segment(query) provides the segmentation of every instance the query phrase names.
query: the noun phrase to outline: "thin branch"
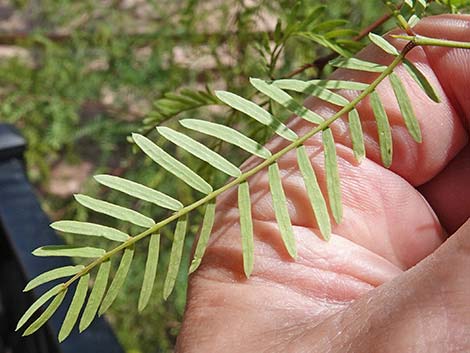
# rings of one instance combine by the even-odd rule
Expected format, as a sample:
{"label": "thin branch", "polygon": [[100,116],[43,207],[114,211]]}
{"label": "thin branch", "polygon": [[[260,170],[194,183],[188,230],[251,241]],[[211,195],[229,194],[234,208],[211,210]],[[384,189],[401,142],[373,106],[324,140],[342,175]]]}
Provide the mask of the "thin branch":
{"label": "thin branch", "polygon": [[[301,73],[310,68],[315,68],[321,72],[328,63],[330,61],[337,57],[339,55],[336,53],[331,53],[331,54],[321,57],[310,63],[305,64],[299,68],[292,71],[282,78],[291,78]],[[359,41],[366,37],[368,34],[386,22],[394,16],[393,12],[392,13],[385,14],[371,24],[360,31],[358,35],[353,38],[354,41]],[[404,5],[400,4],[398,7],[398,9]]]}
{"label": "thin branch", "polygon": [[348,104],[328,119],[321,123],[304,135],[298,138],[284,148],[277,152],[267,159],[242,174],[228,183],[200,199],[174,213],[169,217],[157,223],[143,232],[129,239],[107,252],[102,256],[96,259],[62,285],[64,290],[68,287],[75,281],[93,269],[119,252],[131,246],[140,240],[158,231],[163,227],[185,215],[219,196],[226,191],[238,185],[267,167],[289,152],[304,144],[310,138],[319,132],[327,128],[340,117],[354,109],[356,105],[371,93],[402,61],[406,54],[416,46],[413,42],[409,42],[400,53],[393,61],[370,85]]}

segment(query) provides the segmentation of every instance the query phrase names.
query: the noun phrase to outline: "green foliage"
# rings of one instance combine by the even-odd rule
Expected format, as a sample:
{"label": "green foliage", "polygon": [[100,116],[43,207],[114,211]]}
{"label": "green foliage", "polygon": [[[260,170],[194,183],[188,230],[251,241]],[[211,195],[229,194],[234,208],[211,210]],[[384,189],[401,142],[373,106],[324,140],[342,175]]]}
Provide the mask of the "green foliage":
{"label": "green foliage", "polygon": [[[202,227],[189,272],[195,271],[201,262],[214,224],[215,198],[231,187],[238,187],[244,271],[248,277],[256,265],[249,193],[249,177],[267,168],[276,217],[288,253],[295,257],[296,249],[281,179],[276,161],[287,152],[295,150],[312,209],[323,237],[327,240],[332,230],[328,207],[336,223],[342,218],[341,194],[334,139],[329,126],[341,115],[347,114],[355,157],[360,161],[365,155],[360,116],[355,106],[370,95],[378,124],[383,163],[389,165],[392,157],[390,127],[375,89],[382,80],[390,78],[405,124],[415,140],[420,142],[420,132],[404,86],[392,72],[402,62],[412,77],[433,100],[438,101],[437,95],[423,74],[380,35],[369,34],[369,40],[396,58],[389,66],[350,58],[366,43],[360,30],[390,10],[398,24],[406,29],[428,10],[434,13],[463,10],[464,2],[437,2],[428,7],[421,1],[407,1],[401,8],[398,2],[379,3],[350,1],[325,2],[310,0],[261,1],[249,6],[242,1],[226,1],[209,11],[196,1],[189,0],[176,4],[169,1],[149,2],[147,10],[158,15],[158,19],[137,15],[138,5],[127,8],[99,7],[93,2],[47,2],[33,16],[41,19],[43,30],[20,44],[37,54],[33,66],[16,59],[0,63],[2,87],[0,109],[3,118],[22,127],[30,145],[27,156],[30,174],[44,190],[51,165],[61,161],[91,160],[97,172],[112,169],[111,175],[99,174],[94,179],[107,190],[97,189],[93,183],[86,184],[84,193],[96,196],[75,195],[82,207],[64,200],[48,208],[56,210],[66,206],[64,217],[77,220],[53,222],[52,227],[64,233],[69,246],[46,246],[36,250],[35,255],[95,258],[72,269],[55,269],[32,280],[27,290],[62,276],[73,276],[41,298],[25,313],[18,326],[18,330],[51,298],[51,304],[25,331],[29,334],[44,324],[60,304],[68,288],[75,293],[59,336],[60,341],[66,338],[78,321],[79,331],[86,329],[95,317],[110,308],[110,319],[124,344],[138,351],[146,351],[157,345],[162,352],[173,346],[184,304],[189,248],[200,223]],[[303,143],[314,134],[321,134],[324,147],[327,190],[325,195],[321,192]],[[373,83],[326,80],[325,76],[335,67],[373,72],[379,75]],[[309,95],[339,107],[339,113],[324,118],[300,104]],[[298,136],[283,123],[292,112],[314,125],[305,136]],[[208,68],[179,62],[174,48],[183,50],[195,60],[201,56],[214,63]],[[262,146],[273,132],[288,142],[287,147],[275,154]],[[250,155],[261,157],[260,164],[242,173],[237,166]],[[65,25],[71,33],[65,41],[57,41],[47,33]],[[279,19],[273,28],[259,28],[266,13]],[[341,95],[341,89],[357,90],[358,97],[351,101]],[[216,33],[201,30],[201,25],[218,22]],[[382,33],[393,24],[373,28],[375,33]],[[134,107],[142,100],[147,107],[141,111]],[[137,25],[141,27],[134,34],[128,31]],[[133,313],[137,305],[143,319]],[[230,11],[235,6],[238,12],[233,18]],[[214,94],[207,84],[219,88]],[[86,301],[87,284],[92,287]],[[162,302],[173,292],[170,302]]]}

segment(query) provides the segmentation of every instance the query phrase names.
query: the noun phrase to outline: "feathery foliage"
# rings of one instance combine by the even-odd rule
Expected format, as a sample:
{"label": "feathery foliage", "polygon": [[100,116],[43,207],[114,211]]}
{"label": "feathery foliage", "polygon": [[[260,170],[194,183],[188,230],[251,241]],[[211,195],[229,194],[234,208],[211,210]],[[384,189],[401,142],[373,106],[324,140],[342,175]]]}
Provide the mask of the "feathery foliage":
{"label": "feathery foliage", "polygon": [[[319,231],[325,240],[329,240],[333,221],[340,224],[342,217],[341,188],[335,142],[332,130],[334,121],[347,115],[353,150],[358,163],[365,157],[364,139],[357,104],[369,99],[376,120],[382,161],[385,167],[390,167],[393,161],[391,128],[381,98],[375,88],[386,80],[390,81],[407,129],[417,143],[421,142],[421,132],[405,87],[394,71],[398,65],[404,65],[412,78],[432,100],[438,101],[438,96],[422,72],[404,57],[417,45],[411,34],[407,45],[400,52],[384,38],[376,34],[369,33],[369,41],[394,58],[388,66],[350,57],[358,47],[357,42],[344,40],[357,34],[344,27],[344,20],[320,21],[324,6],[312,9],[302,21],[292,21],[285,26],[279,21],[272,36],[275,49],[268,51],[266,44],[257,49],[262,53],[270,53],[265,66],[268,80],[253,78],[249,80],[257,98],[264,98],[265,103],[224,90],[214,92],[182,90],[179,94],[167,94],[155,104],[157,113],[147,119],[142,133],[133,133],[131,140],[138,149],[166,173],[166,177],[177,185],[184,185],[200,196],[195,202],[187,203],[182,199],[138,182],[111,175],[98,175],[94,178],[99,184],[138,200],[171,211],[168,216],[155,220],[150,214],[85,195],[75,195],[77,202],[91,210],[144,229],[141,233],[131,235],[113,227],[93,223],[68,220],[52,223],[53,229],[83,237],[100,237],[112,242],[107,249],[85,246],[43,246],[32,253],[37,256],[59,256],[93,258],[87,265],[52,270],[31,281],[25,291],[58,278],[70,278],[41,296],[20,319],[17,329],[23,327],[44,304],[52,299],[46,310],[25,329],[25,335],[35,332],[53,315],[73,283],[77,282],[72,300],[59,335],[59,341],[65,340],[78,321],[80,332],[87,328],[96,316],[105,313],[114,302],[127,278],[133,262],[137,243],[146,237],[150,237],[144,274],[138,306],[139,312],[145,308],[151,298],[158,267],[161,234],[175,223],[172,245],[162,293],[164,300],[171,295],[179,272],[192,212],[205,207],[201,230],[189,272],[195,271],[201,262],[210,237],[215,217],[215,206],[217,197],[232,188],[237,188],[244,273],[249,277],[256,265],[250,194],[250,177],[262,171],[267,171],[274,212],[286,251],[294,260],[298,254],[278,160],[288,152],[296,151],[297,160]],[[334,52],[338,57],[329,61],[328,67],[374,73],[375,79],[370,83],[329,80],[272,79],[279,56],[289,40],[295,36],[312,41]],[[180,119],[181,130],[159,125],[181,113],[209,105],[224,105],[234,114],[242,116],[259,130],[266,129],[286,141],[286,147],[278,151],[270,151],[252,136],[229,122],[225,124],[199,119]],[[398,24],[407,32],[425,12],[428,3],[421,1],[406,1],[403,7],[387,2]],[[246,170],[229,160],[219,149],[205,146],[193,132],[246,152],[251,156],[258,157],[258,163]],[[304,144],[308,139],[321,133],[326,181],[326,192],[322,192]],[[338,111],[330,116],[323,116],[302,105],[290,91],[305,98],[313,96],[336,107]],[[278,109],[286,114],[293,113],[310,124],[311,130],[300,136],[287,126],[279,116]],[[207,168],[212,168],[222,179],[205,178],[185,161],[194,156]],[[111,263],[115,261],[122,254],[116,274],[108,286]],[[356,90],[358,95],[351,101],[342,95],[342,90]],[[91,273],[96,267],[97,271],[88,300],[86,299]],[[157,133],[159,142],[150,136]],[[262,42],[270,39],[263,37]]]}

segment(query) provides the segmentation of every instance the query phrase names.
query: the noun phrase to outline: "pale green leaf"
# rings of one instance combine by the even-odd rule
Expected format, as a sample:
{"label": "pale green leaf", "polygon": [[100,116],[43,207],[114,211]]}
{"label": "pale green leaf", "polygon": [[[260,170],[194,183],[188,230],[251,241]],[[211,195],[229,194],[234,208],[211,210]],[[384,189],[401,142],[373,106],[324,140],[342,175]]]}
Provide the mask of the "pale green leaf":
{"label": "pale green leaf", "polygon": [[349,126],[351,137],[353,150],[355,157],[358,162],[361,162],[365,155],[365,148],[362,128],[358,111],[354,109],[349,112],[348,116]]}
{"label": "pale green leaf", "polygon": [[387,53],[395,56],[400,55],[398,51],[394,46],[381,36],[378,35],[371,32],[370,34],[369,32],[369,38],[371,41],[373,43],[381,49]]}
{"label": "pale green leaf", "polygon": [[33,255],[42,257],[51,256],[77,257],[86,258],[95,258],[100,257],[105,254],[105,250],[100,248],[90,247],[86,246],[82,247],[70,245],[52,245],[48,246],[44,246],[36,249],[32,252]]}
{"label": "pale green leaf", "polygon": [[180,217],[177,223],[170,255],[168,269],[164,284],[163,293],[163,298],[166,300],[169,296],[173,290],[179,270],[182,256],[188,220],[187,215]]}
{"label": "pale green leaf", "polygon": [[[297,32],[295,35],[311,40],[317,43],[334,51],[343,57],[349,57],[351,54],[341,46],[340,46],[336,40],[331,40],[325,37],[324,35],[311,32]],[[314,28],[313,31],[317,31]]]}
{"label": "pale green leaf", "polygon": [[406,90],[401,80],[396,74],[392,72],[389,77],[395,95],[406,126],[410,134],[417,143],[422,142],[422,137],[420,127],[418,121],[416,117],[410,100]]}
{"label": "pale green leaf", "polygon": [[364,83],[351,81],[333,80],[314,80],[306,81],[294,79],[281,79],[279,80],[273,81],[273,85],[283,89],[293,90],[298,92],[302,92],[309,89],[310,87],[315,86],[326,89],[338,89],[353,90],[357,90],[361,91],[366,89],[369,85]]}
{"label": "pale green leaf", "polygon": [[208,135],[215,137],[231,144],[237,146],[250,153],[265,159],[269,158],[271,155],[270,151],[260,144],[232,128],[224,125],[215,123],[208,121],[196,119],[184,119],[179,121],[181,125],[189,129]]}
{"label": "pale green leaf", "polygon": [[413,15],[409,18],[408,23],[408,25],[412,28],[417,25],[420,20],[419,16]]}
{"label": "pale green leaf", "polygon": [[99,306],[105,293],[110,271],[111,265],[111,261],[107,260],[100,265],[97,275],[94,282],[93,287],[91,292],[86,306],[81,318],[79,326],[79,331],[82,332],[90,325],[93,320],[95,316]]}
{"label": "pale green leaf", "polygon": [[61,232],[68,233],[84,235],[102,237],[111,240],[116,241],[123,242],[129,239],[129,236],[125,233],[113,228],[97,224],[85,222],[63,220],[65,221],[58,221],[51,224],[51,227],[56,230]]}
{"label": "pale green leaf", "polygon": [[249,278],[252,272],[254,263],[254,251],[253,228],[251,209],[251,203],[249,185],[247,181],[243,181],[238,188],[238,206],[240,217],[240,228],[242,243],[243,259],[244,271],[247,278]]}
{"label": "pale green leaf", "polygon": [[337,225],[342,221],[343,212],[341,198],[341,192],[339,175],[337,161],[336,149],[332,131],[328,128],[322,131],[322,136],[325,158],[325,170],[330,208]]}
{"label": "pale green leaf", "polygon": [[32,334],[40,328],[48,321],[58,308],[62,302],[67,292],[67,289],[64,289],[58,293],[51,303],[43,313],[27,328],[23,334],[23,336],[27,336]]}
{"label": "pale green leaf", "polygon": [[304,146],[297,147],[297,157],[299,168],[302,174],[311,206],[316,218],[319,229],[325,240],[329,240],[331,233],[331,229],[330,218],[328,213],[327,206],[310,161]]}
{"label": "pale green leaf", "polygon": [[191,154],[213,166],[215,168],[233,177],[238,177],[241,173],[238,167],[237,167],[220,155],[197,141],[181,133],[166,127],[157,127],[157,131],[168,140],[185,150]]}
{"label": "pale green leaf", "polygon": [[205,194],[212,192],[212,187],[203,179],[197,174],[185,165],[170,155],[143,135],[133,133],[132,136],[134,141],[142,150],[146,154],[154,161],[169,172],[193,188]]}
{"label": "pale green leaf", "polygon": [[249,116],[264,125],[269,126],[280,136],[287,140],[292,141],[298,137],[296,134],[268,112],[253,102],[227,91],[217,91],[216,96],[223,102],[233,108]]}
{"label": "pale green leaf", "polygon": [[99,309],[98,314],[100,316],[109,309],[110,306],[112,305],[125,281],[134,255],[134,246],[125,249],[118,268],[115,275],[113,280],[103,300]]}
{"label": "pale green leaf", "polygon": [[268,169],[268,174],[269,184],[273,202],[273,207],[275,212],[275,216],[278,224],[281,235],[287,250],[291,257],[295,258],[297,257],[297,253],[294,234],[287,206],[287,201],[283,190],[278,163],[272,163]]}
{"label": "pale green leaf", "polygon": [[71,303],[61,327],[58,337],[59,342],[63,341],[68,337],[77,321],[79,315],[85,301],[86,296],[88,288],[88,284],[90,277],[89,273],[80,278],[78,283]]}
{"label": "pale green leaf", "polygon": [[384,71],[387,67],[383,65],[371,62],[370,62],[355,58],[339,58],[331,61],[330,60],[330,64],[335,67],[349,69],[353,70],[371,72],[375,72],[380,73]]}
{"label": "pale green leaf", "polygon": [[150,241],[148,247],[148,253],[145,268],[143,282],[139,298],[138,307],[139,312],[143,311],[147,305],[149,300],[152,293],[156,275],[159,256],[160,238],[160,234],[151,234]]}
{"label": "pale green leaf", "polygon": [[312,81],[288,80],[280,80],[272,83],[280,88],[294,91],[302,93],[309,94],[329,103],[339,106],[344,106],[350,103],[348,100],[342,96],[326,88],[321,85],[310,83],[308,83]]}
{"label": "pale green leaf", "polygon": [[27,310],[20,319],[14,331],[18,331],[36,311],[50,299],[56,295],[62,290],[64,289],[64,288],[63,284],[58,284],[46,292],[33,303]]}
{"label": "pale green leaf", "polygon": [[410,75],[416,83],[417,83],[430,99],[437,103],[441,102],[438,94],[432,85],[427,79],[425,75],[411,62],[405,58],[403,60],[403,64]]}
{"label": "pale green leaf", "polygon": [[209,238],[211,233],[215,218],[215,198],[207,203],[204,216],[203,222],[193,259],[189,269],[189,273],[193,273],[197,269],[201,262],[203,256],[205,252]]}
{"label": "pale green leaf", "polygon": [[82,205],[99,213],[105,214],[123,221],[127,221],[136,225],[143,227],[148,228],[154,225],[155,223],[152,219],[141,214],[133,210],[104,201],[100,200],[85,195],[79,194],[75,194],[75,199]]}
{"label": "pale green leaf", "polygon": [[51,281],[57,279],[74,275],[85,267],[82,265],[78,265],[76,266],[66,266],[50,270],[39,275],[30,281],[26,286],[22,292],[26,292],[37,287],[38,286]]}
{"label": "pale green leaf", "polygon": [[177,200],[163,193],[143,185],[120,177],[109,175],[96,175],[94,178],[101,184],[129,195],[138,199],[150,202],[158,206],[175,211],[183,208],[183,205]]}
{"label": "pale green leaf", "polygon": [[392,160],[393,149],[392,140],[392,136],[388,118],[379,96],[374,90],[370,95],[370,101],[375,117],[377,124],[378,133],[382,162],[385,167],[390,167]]}
{"label": "pale green leaf", "polygon": [[319,115],[296,102],[291,96],[279,88],[273,85],[271,85],[260,79],[251,78],[250,83],[257,89],[264,94],[290,111],[308,121],[314,123],[319,124],[323,122],[323,118]]}

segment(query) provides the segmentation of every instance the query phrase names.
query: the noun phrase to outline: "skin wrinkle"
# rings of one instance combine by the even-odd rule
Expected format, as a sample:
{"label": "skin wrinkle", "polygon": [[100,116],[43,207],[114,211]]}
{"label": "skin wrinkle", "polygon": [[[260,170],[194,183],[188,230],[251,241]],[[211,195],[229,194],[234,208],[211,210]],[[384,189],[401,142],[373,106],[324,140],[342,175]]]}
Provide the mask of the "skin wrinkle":
{"label": "skin wrinkle", "polygon": [[[430,259],[401,275],[400,267],[407,269],[440,245],[442,232],[435,216],[421,195],[408,185],[405,180],[417,185],[430,178],[444,168],[446,162],[460,151],[468,139],[454,109],[445,106],[451,101],[442,93],[443,102],[439,107],[426,98],[413,83],[402,78],[408,90],[419,97],[413,102],[421,106],[416,113],[421,121],[435,120],[437,125],[422,124],[424,143],[415,145],[407,136],[403,122],[398,115],[393,128],[402,150],[412,148],[412,154],[403,154],[397,146],[391,171],[380,167],[378,144],[368,144],[368,158],[359,166],[342,158],[343,151],[352,157],[351,150],[341,146],[351,144],[343,121],[333,124],[338,151],[343,194],[345,199],[345,223],[334,227],[335,234],[327,247],[314,233],[314,228],[296,226],[295,230],[302,266],[287,260],[275,249],[283,246],[274,221],[272,207],[267,207],[261,191],[268,186],[264,177],[250,179],[250,190],[255,184],[262,195],[252,192],[252,197],[257,200],[252,213],[267,213],[269,221],[263,227],[264,235],[255,230],[255,267],[250,280],[242,280],[242,260],[236,211],[218,213],[218,227],[225,225],[230,218],[235,224],[217,233],[199,270],[191,280],[189,298],[199,298],[197,303],[188,304],[187,318],[183,326],[182,335],[189,331],[193,340],[179,340],[179,346],[183,353],[209,351],[257,352],[261,351],[355,353],[376,352],[378,346],[382,353],[410,351],[414,349],[409,343],[396,346],[390,344],[412,333],[414,323],[403,318],[412,314],[408,299],[412,297],[424,308],[433,297],[432,290],[438,283],[448,282],[453,268],[462,268],[462,263],[452,261],[461,256],[460,250],[448,257],[451,263],[443,263],[441,258],[437,274],[424,272]],[[300,285],[312,266],[312,286],[323,285],[324,279],[314,277],[329,259],[332,272],[342,274],[351,270],[354,276],[369,276],[368,269],[373,268],[386,284],[371,290],[366,289],[348,305],[337,306],[305,295],[292,292],[290,288]],[[280,160],[281,169],[288,168],[283,180],[290,211],[296,217],[296,206],[302,210],[306,205],[306,198],[295,184],[299,176],[294,158],[286,156]],[[285,349],[276,349],[277,342],[286,342],[285,330],[292,321],[300,323],[290,331],[302,339],[291,341]],[[218,338],[213,346],[210,342],[200,346],[197,332],[204,332],[204,328],[212,330]],[[217,310],[205,315],[204,311],[208,309],[206,296],[219,298],[226,312]],[[261,271],[263,266],[271,266],[281,282],[281,286],[260,280],[272,275]],[[365,126],[371,130],[365,136],[366,144],[377,136],[372,115],[367,115]],[[422,52],[412,50],[410,58],[419,60],[427,77],[430,69]],[[315,167],[321,164],[322,155],[316,137],[308,147],[318,149],[311,160]],[[445,352],[447,347],[437,339],[427,341],[434,352]],[[393,121],[397,105],[388,93],[391,102],[386,106]],[[268,144],[273,152],[286,143],[277,138]],[[361,191],[366,197],[362,212],[353,206],[362,204],[355,198]],[[231,196],[225,199],[227,207],[236,207],[236,193],[232,192]],[[309,127],[295,118],[291,123],[300,129]],[[307,227],[309,221],[299,211],[299,223]],[[401,257],[400,261],[391,267],[389,257]],[[440,313],[434,310],[435,316],[427,316],[425,320],[440,319]],[[343,70],[341,79],[358,74]],[[226,268],[239,273],[240,277],[227,275]],[[455,305],[451,311],[457,317],[462,317]],[[377,268],[378,263],[388,263],[387,269]],[[205,326],[198,331],[194,326],[195,321]],[[219,278],[226,280],[229,284],[217,285]],[[364,257],[365,265],[358,262],[358,254]],[[323,187],[322,173],[318,173],[319,184]],[[413,177],[411,171],[420,170],[419,176]],[[429,283],[423,284],[423,276],[429,276]],[[419,26],[425,35],[427,24]],[[336,290],[341,292],[349,288],[338,286]],[[437,80],[432,72],[431,80],[434,85]],[[367,103],[360,108],[371,111]],[[373,56],[377,49],[364,53]],[[243,303],[243,309],[236,308],[237,303]],[[387,218],[379,217],[382,209]],[[448,296],[455,298],[455,292],[451,291]],[[311,324],[301,324],[310,318]],[[375,188],[384,190],[378,195]],[[420,294],[429,290],[427,297]],[[226,334],[222,327],[232,331]],[[210,284],[204,277],[211,278]],[[259,257],[259,250],[265,255]],[[289,281],[282,281],[284,275]],[[405,194],[400,198],[400,190]]]}

